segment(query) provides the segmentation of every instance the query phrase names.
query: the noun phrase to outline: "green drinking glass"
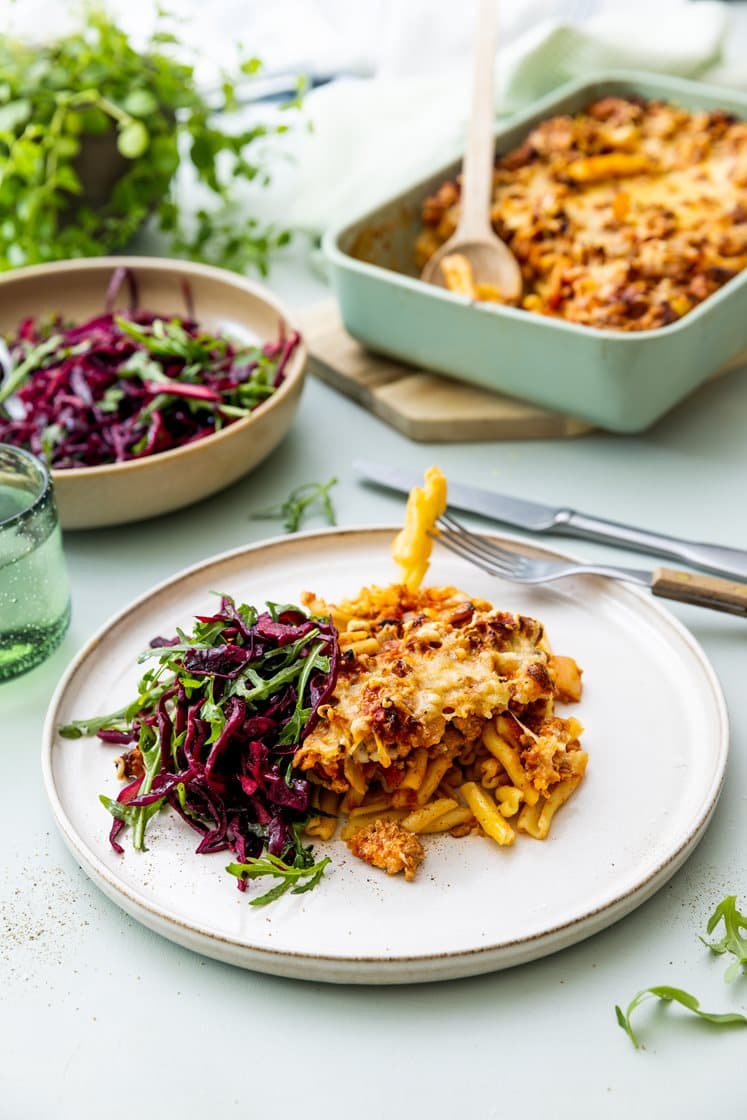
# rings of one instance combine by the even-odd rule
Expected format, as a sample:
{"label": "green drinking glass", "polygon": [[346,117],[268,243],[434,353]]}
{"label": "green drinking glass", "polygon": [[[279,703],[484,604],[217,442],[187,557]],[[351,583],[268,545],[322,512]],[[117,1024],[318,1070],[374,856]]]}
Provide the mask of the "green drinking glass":
{"label": "green drinking glass", "polygon": [[0,681],[9,680],[37,666],[58,646],[68,627],[70,618],[70,595],[60,527],[54,500],[51,478],[44,464],[30,453],[10,445],[0,444]]}

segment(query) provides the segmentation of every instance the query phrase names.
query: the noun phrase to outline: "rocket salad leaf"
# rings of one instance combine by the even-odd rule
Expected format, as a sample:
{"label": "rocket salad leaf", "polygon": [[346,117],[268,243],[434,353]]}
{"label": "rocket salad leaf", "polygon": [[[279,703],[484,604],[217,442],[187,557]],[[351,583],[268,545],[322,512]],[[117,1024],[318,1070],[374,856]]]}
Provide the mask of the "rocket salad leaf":
{"label": "rocket salad leaf", "polygon": [[319,502],[328,523],[333,526],[336,524],[336,516],[330,493],[331,488],[337,484],[337,479],[333,478],[325,483],[308,483],[295,488],[282,504],[252,514],[254,519],[267,519],[284,518],[284,528],[291,533],[297,532],[308,508]]}
{"label": "rocket salad leaf", "polygon": [[635,1047],[639,1048],[639,1040],[634,1032],[630,1021],[633,1012],[648,998],[654,997],[666,1003],[676,1002],[692,1013],[709,1023],[722,1026],[739,1025],[747,1025],[747,1017],[738,1013],[712,1013],[701,1010],[699,1001],[692,995],[681,989],[668,986],[656,986],[640,990],[633,998],[624,1013],[618,1005],[615,1009],[618,1024],[626,1033]]}
{"label": "rocket salad leaf", "polygon": [[314,861],[312,848],[303,845],[302,832],[311,812],[311,786],[305,774],[292,766],[296,749],[315,724],[318,708],[330,698],[336,680],[339,651],[336,630],[328,619],[310,616],[298,606],[271,604],[262,613],[223,594],[216,614],[196,617],[192,635],[179,630],[174,639],[155,638],[143,656],[159,662],[142,676],[134,702],[106,717],[78,720],[59,729],[66,739],[95,734],[102,740],[129,747],[118,761],[122,777],[129,780],[115,799],[103,794],[100,799],[113,818],[109,842],[122,854],[118,836],[129,827],[135,849],[144,850],[148,824],[160,809],[169,807],[201,836],[198,854],[230,850],[237,858],[228,868],[242,891],[249,881],[267,875],[281,880],[254,904],[263,905],[290,890],[299,894],[315,887],[330,860]]}
{"label": "rocket salad leaf", "polygon": [[[295,894],[304,893],[312,889],[317,885],[330,861],[329,857],[325,857],[316,864],[309,858],[309,862],[303,862],[303,856],[296,855],[298,863],[291,865],[276,857],[269,855],[263,858],[257,858],[241,863],[234,862],[228,865],[226,870],[243,882],[267,876],[280,879],[279,883],[264,894],[251,900],[250,906],[263,906],[277,899],[287,892]],[[302,849],[303,853],[311,849]]]}
{"label": "rocket salad leaf", "polygon": [[724,922],[724,936],[718,941],[708,941],[701,936],[701,941],[715,954],[731,953],[735,958],[728,967],[724,977],[728,981],[734,980],[747,963],[747,939],[742,935],[742,931],[747,931],[747,917],[738,910],[736,895],[725,897],[716,907],[707,924],[707,933],[711,934],[720,922]]}
{"label": "rocket salad leaf", "polygon": [[[702,937],[699,938],[714,954],[731,953],[735,958],[726,971],[725,978],[728,982],[735,979],[741,969],[747,962],[747,940],[741,933],[747,930],[747,917],[738,910],[736,895],[726,896],[718,905],[707,922],[707,933],[711,934],[722,920],[724,925],[724,935],[719,941],[709,941]],[[635,995],[624,1012],[616,1004],[615,1009],[618,1025],[627,1033],[636,1049],[640,1045],[631,1025],[631,1015],[642,1002],[652,996],[666,1002],[677,1002],[687,1010],[708,1022],[717,1025],[747,1025],[747,1017],[737,1012],[713,1013],[702,1011],[698,999],[682,989],[668,986],[655,986],[641,990]]]}

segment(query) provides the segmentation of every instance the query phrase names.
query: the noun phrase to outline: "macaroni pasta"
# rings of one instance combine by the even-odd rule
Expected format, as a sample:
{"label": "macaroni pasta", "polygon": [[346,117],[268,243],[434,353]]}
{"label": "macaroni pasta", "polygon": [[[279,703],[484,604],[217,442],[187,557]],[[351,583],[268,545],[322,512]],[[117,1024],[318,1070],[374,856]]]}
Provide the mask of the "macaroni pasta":
{"label": "macaroni pasta", "polygon": [[[524,281],[523,310],[593,327],[636,332],[673,323],[747,267],[747,124],[723,111],[691,112],[669,103],[606,95],[575,115],[555,116],[538,124],[519,147],[497,159],[494,172],[491,217],[496,232],[510,247],[521,266]],[[459,217],[460,182],[451,179],[422,204],[423,228],[414,249],[419,268],[454,232]],[[446,258],[442,267],[446,286],[475,300],[501,300],[500,293],[476,284],[467,260],[457,254]]]}
{"label": "macaroni pasta", "polygon": [[308,593],[303,600],[314,614],[330,614],[340,633],[341,664],[333,696],[319,710],[318,721],[293,758],[317,788],[315,806],[321,811],[309,823],[310,834],[327,839],[334,834],[338,816],[345,817],[341,834],[358,856],[392,873],[402,870],[411,879],[424,852],[418,837],[447,832],[457,836],[472,832],[487,836],[503,847],[513,844],[517,831],[540,840],[547,838],[554,815],[575,791],[585,772],[587,756],[580,744],[581,723],[557,714],[555,702],[581,698],[581,671],[571,658],[552,655],[540,621],[500,609],[451,587],[418,587],[431,548],[428,532],[445,503],[445,480],[434,470],[426,477],[426,488],[411,495],[405,529],[393,549],[403,569],[403,584],[364,588],[355,598],[331,605]]}

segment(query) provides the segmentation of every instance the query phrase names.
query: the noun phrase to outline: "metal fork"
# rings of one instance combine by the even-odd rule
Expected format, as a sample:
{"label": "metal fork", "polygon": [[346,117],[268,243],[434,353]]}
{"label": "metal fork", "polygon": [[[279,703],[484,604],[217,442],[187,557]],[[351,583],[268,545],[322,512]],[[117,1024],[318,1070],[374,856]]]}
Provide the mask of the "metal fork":
{"label": "metal fork", "polygon": [[496,544],[488,537],[470,531],[450,514],[444,514],[439,519],[434,537],[446,549],[462,557],[490,574],[516,583],[539,584],[578,574],[592,574],[634,583],[649,589],[657,596],[747,617],[747,583],[722,579],[707,575],[660,567],[654,570],[622,567],[593,563],[582,563],[531,556]]}

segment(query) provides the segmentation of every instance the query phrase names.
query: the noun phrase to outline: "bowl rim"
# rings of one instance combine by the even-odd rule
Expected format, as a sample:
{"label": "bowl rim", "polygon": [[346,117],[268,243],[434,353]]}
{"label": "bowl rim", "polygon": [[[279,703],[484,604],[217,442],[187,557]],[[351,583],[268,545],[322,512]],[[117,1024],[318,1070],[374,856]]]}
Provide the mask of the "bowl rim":
{"label": "bowl rim", "polygon": [[[448,175],[459,162],[459,157],[435,168],[426,176],[421,176],[393,195],[387,196],[363,212],[327,229],[322,236],[322,251],[329,264],[403,288],[415,295],[424,295],[451,304],[455,303],[501,318],[507,317],[519,323],[573,334],[583,338],[630,344],[670,337],[699,323],[702,317],[747,285],[747,268],[736,275],[675,322],[658,327],[632,332],[575,323],[529,312],[523,309],[482,301],[429,284],[414,276],[354,257],[341,246],[342,240],[352,232],[376,220],[382,210],[409,203],[413,194],[427,189],[429,183],[440,175]],[[510,132],[529,126],[539,116],[551,111],[567,98],[606,84],[644,84],[660,87],[660,96],[703,92],[708,97],[739,105],[747,120],[747,95],[744,90],[711,84],[699,80],[638,69],[610,68],[565,82],[499,122],[494,131],[494,138],[498,144]]]}
{"label": "bowl rim", "polygon": [[299,343],[289,360],[284,380],[275,392],[248,415],[237,420],[218,431],[187,444],[148,456],[119,462],[49,471],[55,485],[85,478],[93,479],[145,470],[157,463],[165,465],[177,462],[200,449],[214,447],[230,438],[243,432],[266,416],[283,402],[303,379],[308,361],[308,352],[303,334],[298,323],[283,301],[279,299],[261,283],[220,267],[182,259],[150,256],[110,256],[85,257],[21,267],[0,273],[0,300],[4,287],[18,280],[79,271],[90,272],[106,272],[118,267],[151,272],[171,272],[220,281],[238,288],[262,300],[273,309],[288,329],[299,334]]}

